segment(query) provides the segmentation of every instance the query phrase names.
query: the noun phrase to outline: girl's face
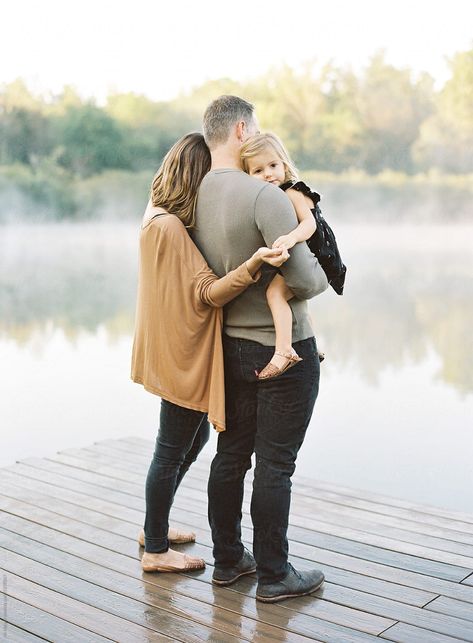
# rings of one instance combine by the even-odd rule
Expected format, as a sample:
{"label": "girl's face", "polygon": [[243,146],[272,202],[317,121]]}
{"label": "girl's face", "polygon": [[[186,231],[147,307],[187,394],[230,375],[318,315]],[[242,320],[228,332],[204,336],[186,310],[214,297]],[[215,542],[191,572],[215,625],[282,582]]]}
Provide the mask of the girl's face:
{"label": "girl's face", "polygon": [[285,180],[285,168],[283,162],[272,149],[268,149],[247,160],[248,170],[249,175],[264,181],[272,183],[277,186],[281,185]]}

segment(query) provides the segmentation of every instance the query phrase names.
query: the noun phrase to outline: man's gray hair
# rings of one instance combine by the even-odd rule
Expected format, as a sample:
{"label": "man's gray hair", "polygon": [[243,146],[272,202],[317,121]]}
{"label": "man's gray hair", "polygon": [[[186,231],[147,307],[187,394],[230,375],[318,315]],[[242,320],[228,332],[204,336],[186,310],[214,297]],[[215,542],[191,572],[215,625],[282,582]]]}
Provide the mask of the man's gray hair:
{"label": "man's gray hair", "polygon": [[240,97],[231,95],[222,95],[210,103],[205,111],[203,119],[203,132],[205,141],[210,149],[214,148],[218,145],[223,144],[227,141],[231,131],[232,126],[243,120],[248,126],[252,119],[254,114],[254,106]]}

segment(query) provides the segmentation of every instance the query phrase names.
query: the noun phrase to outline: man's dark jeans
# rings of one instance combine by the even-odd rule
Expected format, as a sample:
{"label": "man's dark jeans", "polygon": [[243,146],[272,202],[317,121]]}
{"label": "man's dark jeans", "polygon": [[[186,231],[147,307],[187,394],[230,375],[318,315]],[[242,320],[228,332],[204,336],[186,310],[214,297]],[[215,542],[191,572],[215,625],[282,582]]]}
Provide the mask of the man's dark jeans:
{"label": "man's dark jeans", "polygon": [[209,424],[207,418],[207,414],[178,406],[166,400],[161,400],[160,424],[154,454],[147,476],[146,487],[145,550],[150,553],[161,553],[167,551],[169,546],[167,535],[169,527],[169,515],[175,493],[185,474],[209,438]]}
{"label": "man's dark jeans", "polygon": [[288,571],[288,550],[287,531],[291,492],[291,477],[295,469],[295,461],[311,417],[319,386],[320,366],[315,339],[311,338],[293,343],[294,348],[303,360],[278,377],[265,381],[258,381],[254,371],[262,369],[272,357],[274,348],[251,341],[224,336],[226,407],[226,431],[219,434],[217,452],[212,464],[208,486],[209,500],[209,517],[214,545],[215,565],[230,567],[241,558],[243,551],[241,540],[241,516],[244,477],[251,464],[252,453],[257,454],[251,504],[251,514],[254,530],[253,552],[257,563],[258,580],[262,583],[275,582],[282,579]]}

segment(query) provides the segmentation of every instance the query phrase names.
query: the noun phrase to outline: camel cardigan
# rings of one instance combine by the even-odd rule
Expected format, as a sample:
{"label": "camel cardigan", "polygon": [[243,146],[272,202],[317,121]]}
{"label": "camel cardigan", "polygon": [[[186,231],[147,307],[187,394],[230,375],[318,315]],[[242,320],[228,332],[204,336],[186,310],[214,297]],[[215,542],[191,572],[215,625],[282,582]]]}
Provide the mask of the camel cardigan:
{"label": "camel cardigan", "polygon": [[161,213],[142,224],[140,235],[140,251],[139,274],[134,339],[132,353],[131,380],[143,385],[145,389],[179,406],[208,413],[209,419],[218,431],[225,430],[225,409],[222,334],[223,317],[222,306],[241,293],[258,279],[258,274],[253,278],[244,263],[220,279],[210,269],[179,218],[173,214]]}

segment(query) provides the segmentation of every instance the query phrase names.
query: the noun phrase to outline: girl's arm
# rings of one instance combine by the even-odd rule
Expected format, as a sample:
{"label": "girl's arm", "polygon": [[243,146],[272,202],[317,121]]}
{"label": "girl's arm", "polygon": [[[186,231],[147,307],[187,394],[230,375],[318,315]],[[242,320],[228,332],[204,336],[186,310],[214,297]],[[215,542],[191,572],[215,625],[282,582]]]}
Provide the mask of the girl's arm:
{"label": "girl's arm", "polygon": [[289,233],[278,238],[273,244],[273,248],[279,247],[281,248],[290,249],[297,243],[308,240],[316,231],[316,222],[311,210],[309,203],[312,204],[312,201],[302,193],[296,190],[289,188],[286,192],[294,207],[299,224],[294,230]]}

